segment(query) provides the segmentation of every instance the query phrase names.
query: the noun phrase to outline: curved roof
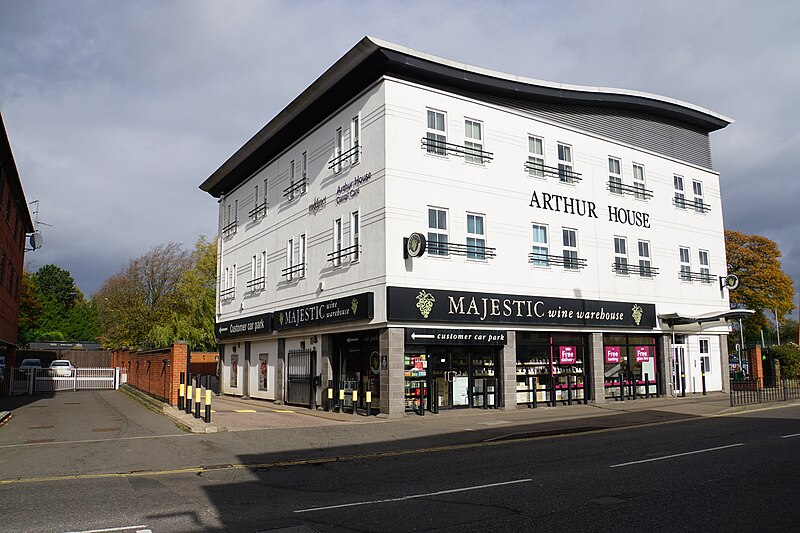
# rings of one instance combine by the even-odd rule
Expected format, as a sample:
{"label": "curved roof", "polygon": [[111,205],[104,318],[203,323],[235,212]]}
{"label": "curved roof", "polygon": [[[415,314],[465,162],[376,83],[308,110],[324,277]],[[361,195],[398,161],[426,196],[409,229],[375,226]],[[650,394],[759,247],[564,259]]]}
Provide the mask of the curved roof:
{"label": "curved roof", "polygon": [[557,83],[498,72],[457,62],[370,37],[365,37],[308,87],[201,184],[201,189],[217,197],[234,188],[331,113],[384,74],[452,90],[464,90],[526,101],[553,102],[564,104],[599,106],[637,111],[679,122],[707,133],[730,125],[733,120],[704,108],[672,98],[638,91]]}

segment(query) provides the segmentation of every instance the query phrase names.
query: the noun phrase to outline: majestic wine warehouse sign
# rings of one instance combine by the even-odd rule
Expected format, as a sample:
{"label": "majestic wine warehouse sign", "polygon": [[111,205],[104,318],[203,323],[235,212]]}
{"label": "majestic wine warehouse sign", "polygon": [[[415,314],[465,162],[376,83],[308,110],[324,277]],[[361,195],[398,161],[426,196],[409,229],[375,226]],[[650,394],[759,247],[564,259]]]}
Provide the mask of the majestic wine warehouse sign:
{"label": "majestic wine warehouse sign", "polygon": [[606,301],[468,292],[412,288],[387,287],[387,306],[388,320],[404,321],[491,324],[542,325],[588,327],[621,327],[641,329],[653,329],[656,325],[655,305],[645,303]]}
{"label": "majestic wine warehouse sign", "polygon": [[338,322],[367,319],[374,318],[374,294],[370,292],[336,299],[318,302],[275,312],[274,329],[277,331]]}

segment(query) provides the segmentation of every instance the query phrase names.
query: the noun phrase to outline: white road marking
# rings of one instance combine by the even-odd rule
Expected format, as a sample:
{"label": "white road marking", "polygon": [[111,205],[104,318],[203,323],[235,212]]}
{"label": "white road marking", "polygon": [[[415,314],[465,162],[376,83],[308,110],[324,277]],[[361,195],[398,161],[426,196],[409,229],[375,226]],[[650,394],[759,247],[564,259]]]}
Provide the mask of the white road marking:
{"label": "white road marking", "polygon": [[533,479],[527,478],[504,482],[446,490],[429,493],[404,496],[401,497],[350,503],[346,504],[335,505],[297,510],[293,511],[295,513],[301,513],[335,509],[376,504],[403,501],[425,497],[442,495],[476,490],[521,483],[529,482]]}
{"label": "white road marking", "polygon": [[668,459],[678,457],[709,452],[719,450],[741,446],[745,443],[738,443],[729,445],[681,453],[660,457],[628,462],[614,465],[611,465],[610,468],[613,468],[638,464]]}
{"label": "white road marking", "polygon": [[796,433],[798,434],[793,434],[781,436],[780,438],[784,439],[787,438],[800,437],[800,433]]}
{"label": "white road marking", "polygon": [[151,531],[149,530],[141,529],[148,527],[145,525],[134,525],[136,526],[119,527],[113,528],[99,529],[78,531],[70,532],[65,533],[103,533],[110,532],[132,530],[136,528],[137,532],[142,531]]}

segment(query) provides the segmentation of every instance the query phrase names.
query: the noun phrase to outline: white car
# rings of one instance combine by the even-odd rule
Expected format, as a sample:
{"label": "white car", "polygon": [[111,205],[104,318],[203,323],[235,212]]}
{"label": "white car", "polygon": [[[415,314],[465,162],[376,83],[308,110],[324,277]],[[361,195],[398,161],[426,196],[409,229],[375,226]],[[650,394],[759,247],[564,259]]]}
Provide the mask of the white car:
{"label": "white car", "polygon": [[57,377],[70,377],[74,375],[76,367],[68,360],[55,360],[49,365],[50,371],[52,376]]}

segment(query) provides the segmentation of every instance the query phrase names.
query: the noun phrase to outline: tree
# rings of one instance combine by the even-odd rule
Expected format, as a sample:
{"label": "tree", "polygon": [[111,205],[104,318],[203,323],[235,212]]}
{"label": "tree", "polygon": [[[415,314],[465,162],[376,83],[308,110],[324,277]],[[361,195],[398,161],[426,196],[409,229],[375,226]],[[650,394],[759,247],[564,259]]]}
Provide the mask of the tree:
{"label": "tree", "polygon": [[39,324],[39,318],[43,313],[43,308],[40,302],[36,297],[37,289],[34,277],[29,271],[23,271],[21,283],[20,302],[17,345],[20,347],[27,347],[31,342],[35,340],[35,334]]}
{"label": "tree", "polygon": [[729,265],[728,273],[737,275],[741,283],[738,289],[730,291],[730,300],[732,305],[755,310],[755,314],[744,320],[745,333],[748,338],[759,337],[759,330],[770,327],[765,312],[773,313],[776,309],[780,318],[794,309],[794,291],[791,278],[783,272],[780,261],[781,253],[776,243],[768,238],[757,235],[748,235],[735,231],[725,230],[727,260]]}
{"label": "tree", "polygon": [[784,377],[796,377],[800,368],[800,349],[796,343],[788,343],[778,346],[773,346],[769,348],[769,352],[770,356],[778,360],[781,366],[781,375]]}

